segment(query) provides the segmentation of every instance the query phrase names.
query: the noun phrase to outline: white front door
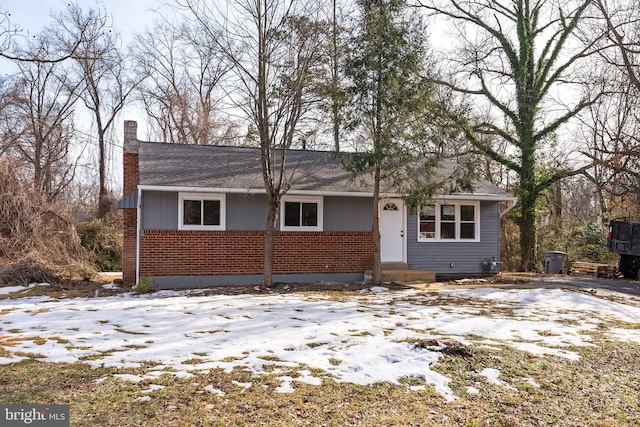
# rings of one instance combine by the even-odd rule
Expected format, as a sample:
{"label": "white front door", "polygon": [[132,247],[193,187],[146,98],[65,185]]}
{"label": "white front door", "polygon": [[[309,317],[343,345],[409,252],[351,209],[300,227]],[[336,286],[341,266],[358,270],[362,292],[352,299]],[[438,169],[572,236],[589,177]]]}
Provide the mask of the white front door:
{"label": "white front door", "polygon": [[380,203],[380,222],[381,244],[381,262],[404,262],[404,220],[405,216],[404,211],[404,207],[402,199],[382,199]]}

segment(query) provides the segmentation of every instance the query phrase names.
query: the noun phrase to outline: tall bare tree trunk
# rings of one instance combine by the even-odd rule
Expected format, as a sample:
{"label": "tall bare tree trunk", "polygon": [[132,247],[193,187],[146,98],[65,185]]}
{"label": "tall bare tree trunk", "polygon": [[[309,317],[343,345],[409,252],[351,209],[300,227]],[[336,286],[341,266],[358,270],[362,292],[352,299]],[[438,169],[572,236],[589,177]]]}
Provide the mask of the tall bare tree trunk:
{"label": "tall bare tree trunk", "polygon": [[274,253],[275,241],[275,232],[278,216],[278,207],[279,203],[273,196],[269,196],[268,207],[269,205],[265,233],[265,245],[264,262],[263,275],[261,287],[264,289],[273,286]]}

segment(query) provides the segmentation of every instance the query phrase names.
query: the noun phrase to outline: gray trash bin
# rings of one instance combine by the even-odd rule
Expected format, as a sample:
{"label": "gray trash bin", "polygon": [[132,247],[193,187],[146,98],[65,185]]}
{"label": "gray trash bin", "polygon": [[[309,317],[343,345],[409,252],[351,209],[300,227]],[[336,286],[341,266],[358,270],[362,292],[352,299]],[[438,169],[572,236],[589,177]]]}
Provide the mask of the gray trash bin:
{"label": "gray trash bin", "polygon": [[564,262],[567,254],[563,252],[555,251],[544,252],[544,272],[547,274],[558,274],[563,272],[564,266]]}

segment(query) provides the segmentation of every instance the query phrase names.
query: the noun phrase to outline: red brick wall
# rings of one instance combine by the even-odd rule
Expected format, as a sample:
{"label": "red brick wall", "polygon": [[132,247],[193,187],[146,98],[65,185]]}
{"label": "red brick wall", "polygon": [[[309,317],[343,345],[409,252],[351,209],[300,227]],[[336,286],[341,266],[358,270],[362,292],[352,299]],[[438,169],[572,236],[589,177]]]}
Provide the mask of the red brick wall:
{"label": "red brick wall", "polygon": [[122,261],[123,279],[128,280],[135,280],[136,276],[136,242],[137,220],[137,209],[123,209],[123,250]]}
{"label": "red brick wall", "polygon": [[138,153],[125,151],[123,155],[123,197],[126,197],[137,190],[137,188],[139,181],[139,174]]}
{"label": "red brick wall", "polygon": [[[264,254],[264,233],[244,231],[142,231],[141,242],[141,257],[140,274],[154,276],[262,274]],[[276,234],[274,274],[330,273],[359,273],[371,268],[373,261],[373,244],[370,232],[281,232]]]}
{"label": "red brick wall", "polygon": [[[137,209],[123,209],[123,252],[122,259],[123,279],[128,280],[135,280],[136,276],[136,241],[137,219]],[[125,151],[123,155],[123,197],[127,197],[132,193],[136,192],[139,180],[139,176],[138,153],[130,152]]]}

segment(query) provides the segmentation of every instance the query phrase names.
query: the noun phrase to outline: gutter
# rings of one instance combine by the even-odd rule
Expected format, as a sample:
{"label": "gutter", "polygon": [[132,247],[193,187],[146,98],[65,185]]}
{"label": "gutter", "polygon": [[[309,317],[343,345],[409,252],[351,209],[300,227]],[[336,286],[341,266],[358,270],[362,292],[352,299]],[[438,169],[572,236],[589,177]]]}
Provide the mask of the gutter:
{"label": "gutter", "polygon": [[[241,194],[265,194],[265,189],[229,188],[231,187],[176,186],[154,185],[139,185],[138,188],[145,191],[194,192],[200,192],[226,194],[230,193]],[[497,195],[485,193],[479,193],[477,194],[470,194],[434,195],[433,200],[455,201],[460,200],[487,201],[497,201],[516,202],[517,198],[506,195]],[[329,191],[303,190],[294,190],[287,191],[287,195],[329,196],[369,197],[373,197],[373,193],[363,192]],[[380,198],[402,198],[401,194],[389,192],[380,192]]]}

